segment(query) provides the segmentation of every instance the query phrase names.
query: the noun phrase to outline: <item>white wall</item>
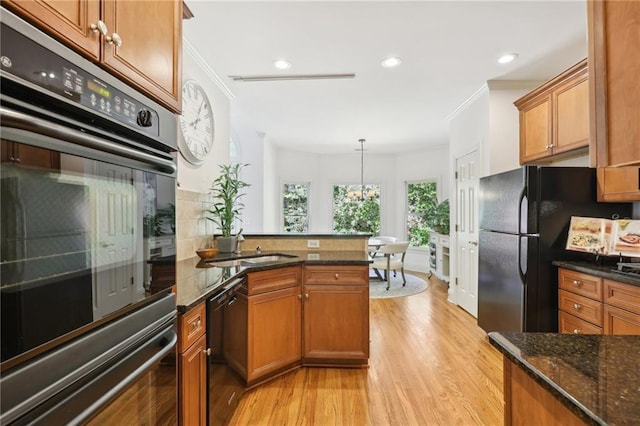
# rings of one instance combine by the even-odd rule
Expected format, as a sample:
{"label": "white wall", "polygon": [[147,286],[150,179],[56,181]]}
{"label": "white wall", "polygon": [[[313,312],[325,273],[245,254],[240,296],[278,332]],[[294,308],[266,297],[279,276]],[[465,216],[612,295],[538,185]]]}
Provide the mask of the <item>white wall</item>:
{"label": "white wall", "polygon": [[[228,163],[229,155],[230,111],[230,101],[226,94],[222,92],[215,82],[215,78],[210,72],[208,67],[187,41],[185,41],[183,57],[183,80],[193,79],[197,81],[206,92],[212,106],[214,121],[214,142],[212,150],[201,166],[195,166],[187,162],[182,156],[178,154],[178,185],[180,189],[199,192],[208,192],[212,181],[218,174],[218,165]],[[177,138],[182,138],[179,125]]]}

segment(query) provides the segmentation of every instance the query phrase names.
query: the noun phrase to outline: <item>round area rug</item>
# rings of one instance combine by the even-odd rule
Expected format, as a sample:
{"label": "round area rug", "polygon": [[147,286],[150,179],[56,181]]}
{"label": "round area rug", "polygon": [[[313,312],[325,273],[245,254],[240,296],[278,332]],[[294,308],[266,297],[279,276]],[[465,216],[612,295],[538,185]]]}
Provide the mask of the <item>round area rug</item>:
{"label": "round area rug", "polygon": [[398,272],[396,277],[391,276],[390,290],[386,290],[387,281],[381,281],[374,278],[370,278],[369,293],[371,298],[389,298],[409,296],[420,293],[428,288],[428,283],[424,280],[415,276],[405,272],[406,281],[406,285],[402,287],[402,275]]}

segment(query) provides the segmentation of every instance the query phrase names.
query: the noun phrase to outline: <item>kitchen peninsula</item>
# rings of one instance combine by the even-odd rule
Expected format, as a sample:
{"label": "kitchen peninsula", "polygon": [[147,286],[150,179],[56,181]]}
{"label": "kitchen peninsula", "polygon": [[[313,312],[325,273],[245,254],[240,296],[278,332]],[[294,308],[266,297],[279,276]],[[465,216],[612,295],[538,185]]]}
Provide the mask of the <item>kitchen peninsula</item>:
{"label": "kitchen peninsula", "polygon": [[366,250],[369,235],[290,235],[244,235],[241,253],[220,253],[211,259],[201,260],[196,256],[177,262],[177,301],[179,316],[179,414],[184,424],[212,424],[223,424],[231,415],[245,388],[250,388],[297,368],[308,366],[330,366],[367,367],[369,355],[369,260]]}

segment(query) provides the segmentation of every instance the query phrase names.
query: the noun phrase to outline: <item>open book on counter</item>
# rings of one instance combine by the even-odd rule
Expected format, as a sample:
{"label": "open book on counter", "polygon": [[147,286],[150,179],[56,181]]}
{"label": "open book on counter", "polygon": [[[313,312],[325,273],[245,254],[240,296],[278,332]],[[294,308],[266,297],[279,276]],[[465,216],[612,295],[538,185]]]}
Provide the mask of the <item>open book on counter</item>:
{"label": "open book on counter", "polygon": [[620,219],[616,220],[612,220],[600,218],[578,217],[574,216],[571,219],[566,249],[570,250],[597,253],[602,255],[615,256],[640,257],[640,220]]}

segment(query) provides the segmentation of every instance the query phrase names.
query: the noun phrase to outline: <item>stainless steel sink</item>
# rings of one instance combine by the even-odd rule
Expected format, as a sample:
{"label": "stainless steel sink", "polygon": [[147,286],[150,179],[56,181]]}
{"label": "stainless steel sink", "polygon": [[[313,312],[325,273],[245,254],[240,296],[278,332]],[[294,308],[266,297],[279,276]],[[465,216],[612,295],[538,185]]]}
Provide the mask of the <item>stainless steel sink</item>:
{"label": "stainless steel sink", "polygon": [[277,254],[275,255],[267,255],[251,258],[241,259],[242,263],[251,264],[257,264],[280,261],[292,258],[296,256],[286,255]]}
{"label": "stainless steel sink", "polygon": [[207,263],[220,267],[247,266],[280,261],[297,257],[292,255],[278,254],[272,254],[270,255],[266,255],[247,258],[226,259],[216,260],[208,260]]}

